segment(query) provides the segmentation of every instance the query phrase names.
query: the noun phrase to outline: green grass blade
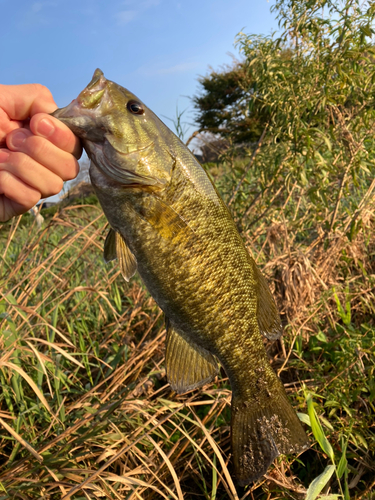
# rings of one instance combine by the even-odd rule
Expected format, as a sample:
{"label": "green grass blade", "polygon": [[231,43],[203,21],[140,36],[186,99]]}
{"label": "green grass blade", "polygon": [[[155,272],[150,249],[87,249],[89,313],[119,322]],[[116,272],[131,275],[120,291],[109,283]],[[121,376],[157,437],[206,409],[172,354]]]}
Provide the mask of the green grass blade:
{"label": "green grass blade", "polygon": [[335,465],[330,465],[325,468],[322,474],[321,474],[313,480],[308,489],[305,500],[315,500],[322,490],[327,484],[333,474],[335,470]]}
{"label": "green grass blade", "polygon": [[322,427],[313,405],[313,401],[309,393],[306,398],[311,425],[314,436],[321,448],[328,456],[334,464],[335,460],[334,453],[331,445],[325,435]]}
{"label": "green grass blade", "polygon": [[216,455],[214,455],[213,460],[214,466],[212,470],[212,489],[211,496],[210,500],[216,500],[217,490],[217,478],[216,459]]}
{"label": "green grass blade", "polygon": [[342,453],[337,469],[337,475],[340,480],[342,476],[347,468],[347,463],[346,452],[348,441],[346,441],[343,447]]}
{"label": "green grass blade", "polygon": [[338,500],[341,496],[342,495],[334,494],[329,494],[331,495],[327,495],[321,496],[320,495],[319,500]]}

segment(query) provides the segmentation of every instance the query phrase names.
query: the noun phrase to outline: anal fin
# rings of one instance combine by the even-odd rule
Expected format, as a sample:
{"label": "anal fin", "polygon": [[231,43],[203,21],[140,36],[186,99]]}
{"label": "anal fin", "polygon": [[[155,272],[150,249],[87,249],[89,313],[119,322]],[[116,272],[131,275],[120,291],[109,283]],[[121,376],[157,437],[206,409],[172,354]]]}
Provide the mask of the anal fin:
{"label": "anal fin", "polygon": [[172,389],[178,393],[183,393],[202,386],[215,378],[218,372],[218,365],[213,355],[193,342],[186,339],[176,331],[167,320],[167,330],[166,353],[165,358],[167,377]]}
{"label": "anal fin", "polygon": [[111,228],[109,231],[104,244],[104,260],[107,262],[118,259],[122,275],[126,281],[129,281],[130,279],[135,273],[137,269],[137,260],[127,245],[123,237]]}
{"label": "anal fin", "polygon": [[110,228],[105,240],[104,247],[104,259],[105,263],[107,263],[116,259],[117,259],[116,248],[116,232],[111,228]]}

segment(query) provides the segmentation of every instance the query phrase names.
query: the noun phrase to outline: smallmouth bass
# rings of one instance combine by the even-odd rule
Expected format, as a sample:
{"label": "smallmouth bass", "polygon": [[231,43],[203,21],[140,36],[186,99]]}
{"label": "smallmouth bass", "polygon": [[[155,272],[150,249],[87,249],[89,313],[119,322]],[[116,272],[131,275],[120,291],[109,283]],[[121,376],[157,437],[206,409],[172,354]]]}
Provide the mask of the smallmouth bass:
{"label": "smallmouth bass", "polygon": [[105,261],[118,259],[123,276],[128,281],[137,270],[151,294],[166,316],[167,337],[165,358],[167,377],[172,389],[180,393],[199,387],[214,379],[218,371],[217,359],[224,368],[230,380],[232,391],[231,437],[235,478],[240,485],[246,485],[260,478],[278,454],[298,453],[308,447],[308,439],[286,395],[283,385],[270,366],[261,336],[276,340],[282,333],[280,318],[273,298],[266,281],[248,252],[224,203],[205,171],[185,145],[133,94],[117,84],[106,79],[100,70],[96,70],[90,83],[71,104],[52,113],[80,137],[90,160],[90,178],[111,228],[104,246]]}

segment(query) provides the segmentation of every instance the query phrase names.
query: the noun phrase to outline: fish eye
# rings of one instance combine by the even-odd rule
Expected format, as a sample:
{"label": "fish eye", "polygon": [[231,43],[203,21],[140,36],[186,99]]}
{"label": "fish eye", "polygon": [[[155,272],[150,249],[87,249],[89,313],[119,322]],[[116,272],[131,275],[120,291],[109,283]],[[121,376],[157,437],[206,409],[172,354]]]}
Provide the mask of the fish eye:
{"label": "fish eye", "polygon": [[140,115],[144,114],[144,110],[141,104],[138,102],[134,100],[130,100],[127,104],[127,108],[131,113]]}

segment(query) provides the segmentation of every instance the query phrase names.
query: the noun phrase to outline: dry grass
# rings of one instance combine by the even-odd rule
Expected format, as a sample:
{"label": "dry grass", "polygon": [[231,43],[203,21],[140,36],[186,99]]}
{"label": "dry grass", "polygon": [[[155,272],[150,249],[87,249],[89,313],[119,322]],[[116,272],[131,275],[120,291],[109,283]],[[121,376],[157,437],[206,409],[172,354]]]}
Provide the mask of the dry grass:
{"label": "dry grass", "polygon": [[38,234],[34,225],[19,226],[19,219],[2,230],[2,285],[1,290],[2,324],[0,373],[3,390],[0,413],[2,430],[0,440],[2,470],[0,479],[5,498],[182,498],[189,489],[193,495],[206,487],[204,476],[229,498],[238,498],[228,470],[229,442],[228,407],[231,394],[225,379],[201,392],[196,392],[180,397],[172,393],[166,381],[163,363],[165,334],[161,313],[136,279],[128,286],[114,267],[105,267],[101,256],[106,224],[105,218],[96,206],[66,207],[55,215],[44,230]]}
{"label": "dry grass", "polygon": [[[106,226],[105,218],[97,206],[80,205],[67,207],[56,213],[39,234],[31,221],[24,224],[18,219],[0,229],[1,252],[0,327],[0,375],[2,390],[0,401],[0,499],[56,498],[173,499],[301,498],[309,483],[321,470],[323,458],[320,452],[309,451],[307,470],[296,457],[278,459],[265,478],[247,490],[236,490],[230,475],[230,389],[224,373],[215,383],[182,396],[172,393],[166,380],[164,366],[164,323],[160,311],[136,277],[126,285],[115,266],[105,266],[101,256]],[[291,320],[284,343],[268,344],[271,362],[282,376],[297,408],[304,409],[303,386],[320,391],[331,389],[350,370],[360,369],[372,353],[363,351],[353,365],[343,367],[343,374],[332,372],[315,374],[308,359],[304,359],[296,345],[316,334],[320,319],[328,317],[323,330],[341,320],[334,297],[327,297],[327,291],[337,286],[337,298],[345,303],[345,291],[340,277],[345,267],[340,256],[348,253],[347,270],[351,272],[350,301],[353,316],[359,325],[374,303],[372,287],[365,288],[358,278],[356,259],[368,273],[374,274],[374,260],[364,258],[374,241],[369,242],[364,230],[351,245],[339,235],[324,255],[320,245],[312,245],[308,252],[301,252],[283,221],[279,220],[267,230],[261,225],[249,243],[261,262],[268,261],[264,271],[271,278],[283,313]],[[363,439],[368,443],[366,450],[354,432],[350,442],[353,467],[351,479],[360,499],[365,497],[373,471],[371,442],[362,429]],[[331,437],[339,450],[343,433],[339,426],[347,423],[347,414],[338,412]],[[372,414],[371,398],[362,393],[367,409]],[[374,223],[371,213],[368,217],[368,228]]]}

